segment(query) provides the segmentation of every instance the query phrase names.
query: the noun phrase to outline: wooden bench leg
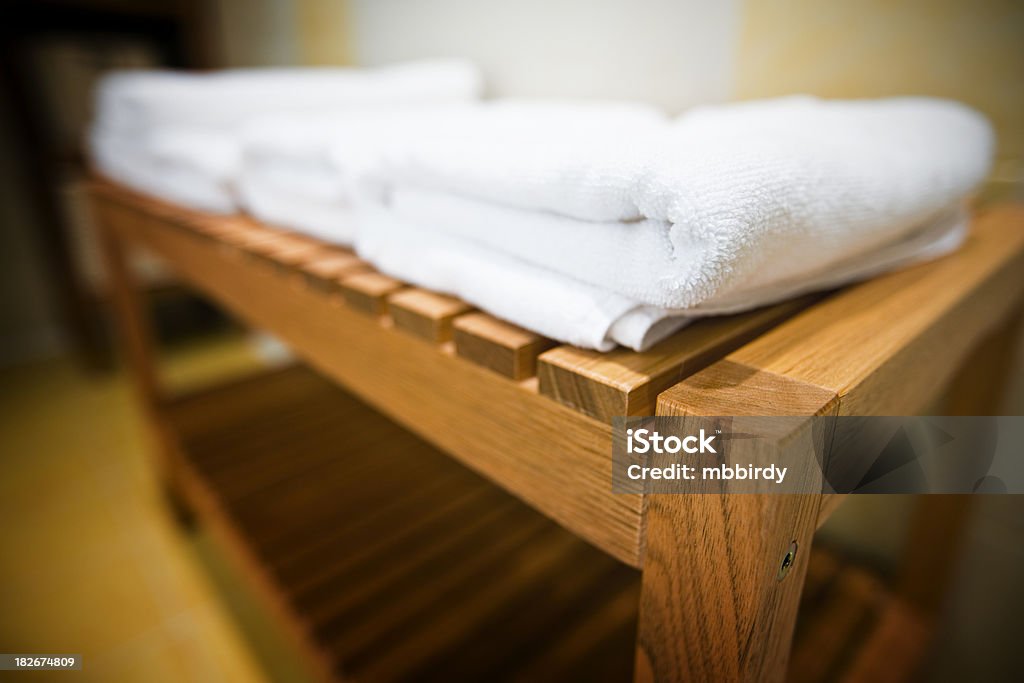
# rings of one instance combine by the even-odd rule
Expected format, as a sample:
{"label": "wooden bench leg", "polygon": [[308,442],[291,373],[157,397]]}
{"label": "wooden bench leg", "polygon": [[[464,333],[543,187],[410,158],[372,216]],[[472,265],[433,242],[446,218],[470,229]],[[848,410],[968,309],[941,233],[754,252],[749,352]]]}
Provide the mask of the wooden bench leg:
{"label": "wooden bench leg", "polygon": [[125,246],[117,234],[116,223],[121,217],[116,210],[100,200],[93,200],[93,213],[98,230],[98,237],[103,252],[108,284],[108,292],[113,308],[115,326],[129,374],[144,407],[148,411],[155,411],[159,404],[161,394],[155,359],[151,327],[136,279],[131,270]]}
{"label": "wooden bench leg", "polygon": [[104,255],[108,285],[108,292],[113,308],[113,316],[119,343],[129,378],[133,383],[142,408],[147,427],[157,447],[157,471],[164,485],[173,487],[171,480],[171,444],[160,417],[160,408],[164,396],[159,377],[152,330],[144,299],[130,265],[126,246],[117,232],[117,221],[133,218],[102,200],[93,199],[92,210],[98,230],[98,238]]}
{"label": "wooden bench leg", "polygon": [[813,495],[661,495],[650,495],[647,513],[647,542],[642,587],[635,678],[636,682],[707,681],[780,681],[784,679],[805,571],[821,497]]}
{"label": "wooden bench leg", "polygon": [[[645,547],[634,680],[638,683],[688,681],[781,681],[785,678],[800,596],[823,498],[822,494],[708,494],[648,494],[645,516]],[[775,422],[775,444],[769,439],[733,441],[729,457],[737,462],[756,462],[773,458],[780,444],[815,439],[820,449],[830,434],[814,429],[813,416],[834,415],[838,405],[832,392],[767,373],[753,373],[735,364],[719,363],[659,395],[657,415],[671,417],[708,415],[731,416],[753,415],[808,416],[806,420]],[[793,469],[788,476],[812,480],[821,474],[812,456],[803,462],[804,472]],[[765,395],[774,400],[765,405]]]}

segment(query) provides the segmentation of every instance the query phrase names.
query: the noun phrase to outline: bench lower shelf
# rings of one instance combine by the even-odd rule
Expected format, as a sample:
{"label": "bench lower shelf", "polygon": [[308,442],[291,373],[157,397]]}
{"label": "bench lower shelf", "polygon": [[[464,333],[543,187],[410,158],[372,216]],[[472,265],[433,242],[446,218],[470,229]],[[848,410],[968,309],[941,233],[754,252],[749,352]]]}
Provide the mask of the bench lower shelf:
{"label": "bench lower shelf", "polygon": [[311,372],[296,367],[169,403],[164,416],[178,446],[170,468],[186,501],[213,530],[284,621],[321,676],[373,681],[400,680],[631,680],[640,574],[582,541]]}
{"label": "bench lower shelf", "polygon": [[[286,628],[319,678],[369,681],[414,680],[556,680],[631,681],[641,574],[585,543],[306,368],[297,367],[262,375],[167,403],[161,417],[171,445],[168,476],[185,505],[208,525]],[[793,662],[792,680],[865,680],[860,674],[877,674],[880,663],[889,680],[899,680],[917,664],[928,632],[877,580],[822,553],[812,559]]]}

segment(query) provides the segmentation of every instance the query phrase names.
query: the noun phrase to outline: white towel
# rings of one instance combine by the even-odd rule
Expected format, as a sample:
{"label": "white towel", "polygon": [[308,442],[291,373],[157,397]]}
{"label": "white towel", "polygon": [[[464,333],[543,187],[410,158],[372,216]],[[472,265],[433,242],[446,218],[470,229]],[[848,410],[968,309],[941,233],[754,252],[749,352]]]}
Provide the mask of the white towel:
{"label": "white towel", "polygon": [[375,68],[288,68],[242,69],[197,73],[162,71],[126,71],[114,73],[103,79],[97,89],[97,121],[117,131],[144,133],[161,126],[230,130],[259,113],[288,112],[345,111],[354,107],[391,105],[412,102],[445,102],[478,98],[482,89],[482,76],[476,66],[462,60],[447,59],[415,62]]}
{"label": "white towel", "polygon": [[495,315],[551,338],[582,347],[609,350],[617,344],[638,348],[646,348],[685,324],[687,320],[677,317],[671,320],[669,312],[652,309],[620,295],[588,285],[440,232],[432,232],[400,218],[384,207],[363,204],[358,210],[359,234],[357,246],[359,254],[382,271],[419,286],[454,295]]}
{"label": "white towel", "polygon": [[238,173],[237,188],[241,207],[260,220],[309,234],[330,242],[347,245],[354,239],[353,190],[358,170],[372,165],[381,148],[422,129],[430,130],[429,120],[441,120],[450,113],[475,104],[422,105],[414,103],[374,111],[299,113],[278,114],[258,117],[240,128],[241,169]]}
{"label": "white towel", "polygon": [[354,236],[351,209],[352,199],[343,165],[332,162],[327,152],[330,140],[343,134],[346,128],[355,129],[369,125],[369,121],[354,115],[286,115],[261,117],[246,125],[239,134],[242,159],[237,185],[239,203],[244,210],[264,222],[303,232],[333,243],[350,244]]}
{"label": "white towel", "polygon": [[288,114],[263,117],[244,126],[240,134],[243,161],[238,184],[241,204],[246,210],[262,220],[345,245],[353,241],[355,224],[350,211],[355,197],[369,188],[355,186],[370,182],[375,170],[389,158],[399,165],[408,149],[416,149],[420,141],[457,134],[464,126],[485,118],[498,138],[540,127],[560,126],[568,132],[601,126],[609,132],[630,131],[649,124],[668,125],[667,117],[651,106],[630,103],[570,102],[551,100],[501,100],[483,103],[403,106],[373,113],[337,114]]}
{"label": "white towel", "polygon": [[[653,329],[665,329],[665,318],[740,311],[817,289],[828,288],[952,250],[962,241],[965,223],[958,204],[987,174],[994,142],[985,118],[956,103],[920,98],[831,103],[802,97],[693,110],[669,127],[647,126],[613,138],[584,126],[573,132],[536,126],[525,134],[497,136],[491,121],[464,122],[460,131],[413,142],[377,169],[382,190],[366,196],[385,205],[392,219],[421,231],[420,247],[431,256],[412,266],[396,255],[404,249],[361,227],[359,250],[392,274],[455,293],[514,322],[580,345],[603,349],[614,342],[640,349],[659,335],[619,334],[617,324],[629,311],[642,310]],[[511,302],[538,272],[589,296],[586,309],[602,313],[575,317],[554,298],[536,314]],[[440,251],[468,251],[506,274],[501,291],[490,288],[476,295],[458,270],[467,259],[441,258]],[[425,250],[435,238],[445,249]],[[444,263],[439,274],[428,261]]]}
{"label": "white towel", "polygon": [[[435,137],[393,159],[386,171],[398,212],[521,258],[629,296],[650,305],[673,308],[713,305],[717,299],[808,275],[890,243],[932,219],[970,192],[987,174],[994,145],[990,126],[978,113],[952,102],[919,98],[829,103],[808,98],[788,98],[771,102],[700,109],[680,118],[668,133],[656,132],[607,141],[589,131],[566,142],[538,134],[487,142],[488,125],[446,138]],[[401,193],[402,187],[432,189],[435,197]]]}
{"label": "white towel", "polygon": [[226,136],[173,129],[161,130],[143,139],[112,133],[97,128],[90,132],[89,144],[92,162],[95,168],[111,179],[145,193],[192,208],[217,213],[231,213],[237,208],[232,185],[238,166],[237,148]]}
{"label": "white towel", "polygon": [[960,205],[953,206],[906,236],[871,253],[847,259],[809,277],[777,282],[774,286],[741,293],[712,305],[678,309],[651,306],[600,286],[588,284],[553,269],[538,266],[482,244],[420,222],[378,205],[365,205],[359,212],[358,250],[360,255],[388,274],[423,287],[452,294],[492,314],[553,339],[583,347],[606,351],[620,345],[642,352],[697,317],[738,312],[872,276],[889,270],[943,256],[959,247],[967,232],[967,213]]}
{"label": "white towel", "polygon": [[[434,120],[418,134],[396,138],[376,149],[378,179],[364,172],[362,191],[408,185],[445,191],[532,210],[545,210],[589,220],[633,220],[641,218],[634,205],[631,190],[672,129],[663,111],[635,102],[515,100],[486,103],[442,120]],[[345,145],[333,145],[332,152],[341,163],[347,153]]]}
{"label": "white towel", "polygon": [[480,96],[481,76],[475,66],[458,60],[438,60],[373,69],[268,69],[197,73],[139,71],[114,73],[103,80],[97,90],[97,114],[90,136],[91,154],[98,170],[126,185],[196,208],[225,213],[237,209],[235,186],[243,163],[238,135],[248,121],[269,114],[286,112],[298,115],[319,112],[343,115],[352,111],[399,107],[403,105],[466,101]]}

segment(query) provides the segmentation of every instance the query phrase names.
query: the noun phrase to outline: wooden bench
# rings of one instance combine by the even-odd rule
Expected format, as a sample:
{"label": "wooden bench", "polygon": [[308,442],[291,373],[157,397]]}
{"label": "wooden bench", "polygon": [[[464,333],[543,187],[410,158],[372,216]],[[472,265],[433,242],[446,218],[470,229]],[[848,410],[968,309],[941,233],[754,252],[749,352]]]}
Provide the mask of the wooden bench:
{"label": "wooden bench", "polygon": [[[242,217],[220,217],[184,210],[97,180],[91,190],[109,262],[125,348],[143,402],[164,447],[160,463],[169,485],[224,527],[269,596],[282,593],[265,557],[256,557],[220,500],[229,495],[197,465],[192,433],[180,413],[197,410],[166,396],[161,388],[142,309],[123,256],[128,245],[141,246],[165,260],[181,277],[243,320],[277,335],[313,368],[404,428],[604,553],[642,572],[635,680],[782,680],[785,676],[798,605],[815,529],[826,520],[839,499],[819,496],[676,496],[611,493],[611,418],[618,415],[726,415],[913,414],[929,410],[954,387],[955,409],[991,413],[1000,364],[1005,362],[1024,293],[1024,208],[1009,205],[980,212],[965,248],[949,257],[841,290],[740,315],[697,322],[644,353],[619,350],[601,354],[561,345],[493,318],[457,300],[409,286],[378,273],[347,250],[291,235]],[[340,672],[302,618],[294,619],[296,638],[318,654],[319,672],[328,678]],[[595,601],[595,608],[616,616],[601,627],[621,631],[629,592],[612,592]],[[564,646],[582,653],[601,638],[585,629]],[[777,580],[779,564],[793,541],[801,548],[784,581]],[[392,673],[368,665],[357,652],[356,660],[384,680]],[[295,608],[271,596],[280,611],[294,616]],[[568,653],[534,664],[553,667]]]}

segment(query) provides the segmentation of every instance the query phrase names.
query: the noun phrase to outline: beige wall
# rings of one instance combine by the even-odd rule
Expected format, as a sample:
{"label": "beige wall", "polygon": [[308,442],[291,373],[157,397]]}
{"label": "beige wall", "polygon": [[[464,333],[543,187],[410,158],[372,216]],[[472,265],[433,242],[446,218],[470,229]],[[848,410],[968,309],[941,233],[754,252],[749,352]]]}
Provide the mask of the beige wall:
{"label": "beige wall", "polygon": [[310,65],[335,65],[352,63],[352,40],[348,2],[344,0],[299,0],[295,3],[299,43],[299,57],[302,63]]}
{"label": "beige wall", "polygon": [[745,0],[738,51],[735,95],[741,99],[804,91],[828,97],[868,97],[907,94],[937,95],[962,100],[988,114],[999,131],[1001,157],[1024,157],[1024,4],[1018,0],[852,0],[825,2],[813,0]]}
{"label": "beige wall", "polygon": [[[216,0],[226,64],[372,64],[439,55],[463,56],[480,62],[494,95],[595,96],[645,99],[674,110],[701,101],[751,98],[805,92],[831,97],[868,97],[920,93],[959,99],[986,112],[998,129],[1002,159],[1024,159],[1024,3],[1017,0],[694,0],[306,0]],[[1002,165],[1003,173],[1020,174],[1020,165]]]}
{"label": "beige wall", "polygon": [[696,102],[727,99],[732,89],[734,43],[738,30],[738,0],[515,0],[350,0],[353,51],[358,63],[375,64],[420,57],[457,56],[473,59],[483,68],[491,96],[603,97],[648,100],[674,111]]}
{"label": "beige wall", "polygon": [[984,111],[998,127],[1002,159],[1024,158],[1024,2],[1009,0],[731,0],[716,3],[697,0],[518,0],[348,0],[350,17],[301,29],[300,42],[324,43],[323,35],[336,29],[339,43],[349,39],[356,63],[371,64],[442,54],[475,58],[485,70],[492,94],[626,97],[645,99],[674,110],[699,101],[752,98],[804,92],[831,97],[869,97],[906,94],[943,96],[961,100]]}

